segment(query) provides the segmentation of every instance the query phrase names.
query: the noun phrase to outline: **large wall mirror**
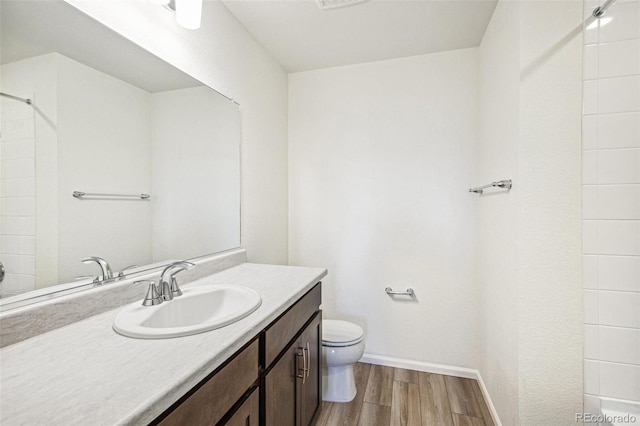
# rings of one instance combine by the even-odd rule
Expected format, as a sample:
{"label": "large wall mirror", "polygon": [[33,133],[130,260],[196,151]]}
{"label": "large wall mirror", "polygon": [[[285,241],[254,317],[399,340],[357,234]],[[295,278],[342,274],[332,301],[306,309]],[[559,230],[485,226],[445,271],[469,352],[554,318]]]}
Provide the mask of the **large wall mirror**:
{"label": "large wall mirror", "polygon": [[89,286],[101,271],[96,263],[81,263],[82,259],[94,255],[106,259],[116,274],[132,264],[139,266],[126,272],[137,272],[175,260],[192,258],[240,247],[240,160],[241,118],[238,104],[135,45],[63,1],[1,1],[0,100],[0,259],[6,271],[0,286],[0,305],[69,287]]}

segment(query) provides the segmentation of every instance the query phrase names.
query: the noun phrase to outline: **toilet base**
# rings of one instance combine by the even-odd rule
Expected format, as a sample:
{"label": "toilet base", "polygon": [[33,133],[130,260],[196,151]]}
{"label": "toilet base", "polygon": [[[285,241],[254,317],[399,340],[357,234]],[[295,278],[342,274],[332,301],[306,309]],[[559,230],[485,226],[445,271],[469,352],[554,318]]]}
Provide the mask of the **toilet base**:
{"label": "toilet base", "polygon": [[354,372],[354,364],[331,367],[323,366],[322,372],[323,376],[323,389],[322,400],[330,402],[350,402],[355,398],[357,391]]}

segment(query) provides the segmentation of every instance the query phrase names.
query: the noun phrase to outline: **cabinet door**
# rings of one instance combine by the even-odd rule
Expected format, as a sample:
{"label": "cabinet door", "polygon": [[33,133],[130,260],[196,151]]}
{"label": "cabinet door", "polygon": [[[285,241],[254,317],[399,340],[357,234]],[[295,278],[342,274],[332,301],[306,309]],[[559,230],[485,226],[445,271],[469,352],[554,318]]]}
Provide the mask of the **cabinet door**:
{"label": "cabinet door", "polygon": [[319,312],[305,329],[302,334],[300,340],[300,346],[306,352],[307,362],[307,368],[301,389],[299,403],[301,426],[306,426],[310,425],[321,405],[321,388],[322,390],[321,359],[322,348],[321,341],[321,312]]}
{"label": "cabinet door", "polygon": [[309,426],[321,404],[321,313],[318,313],[300,333],[298,338],[288,347],[282,356],[273,366],[265,377],[265,426]]}
{"label": "cabinet door", "polygon": [[259,389],[254,389],[251,394],[241,406],[237,410],[229,420],[225,422],[225,426],[259,426]]}
{"label": "cabinet door", "polygon": [[297,342],[293,342],[285,351],[282,357],[274,364],[272,368],[265,377],[264,385],[265,400],[265,426],[293,426],[298,424],[296,402],[299,398],[300,389],[297,383],[302,375],[302,352]]}

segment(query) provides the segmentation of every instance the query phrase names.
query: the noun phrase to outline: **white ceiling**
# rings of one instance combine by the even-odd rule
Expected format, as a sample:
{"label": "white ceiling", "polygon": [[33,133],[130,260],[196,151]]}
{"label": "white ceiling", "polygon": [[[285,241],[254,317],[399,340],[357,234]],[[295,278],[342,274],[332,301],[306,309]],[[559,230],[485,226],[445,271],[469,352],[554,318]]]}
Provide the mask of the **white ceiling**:
{"label": "white ceiling", "polygon": [[293,72],[409,56],[478,46],[497,3],[495,0],[372,0],[342,8],[321,11],[314,0],[221,0],[248,30],[288,72]]}

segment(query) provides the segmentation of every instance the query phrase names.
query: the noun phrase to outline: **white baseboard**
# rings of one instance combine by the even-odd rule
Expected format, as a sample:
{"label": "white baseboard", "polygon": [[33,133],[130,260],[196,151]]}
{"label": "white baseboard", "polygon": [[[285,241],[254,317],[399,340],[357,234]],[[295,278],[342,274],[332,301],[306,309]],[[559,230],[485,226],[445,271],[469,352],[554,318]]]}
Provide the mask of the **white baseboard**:
{"label": "white baseboard", "polygon": [[381,365],[412,370],[460,377],[477,379],[478,371],[474,369],[438,364],[396,358],[378,355],[373,355],[365,353],[360,361],[366,363]]}
{"label": "white baseboard", "polygon": [[477,369],[430,363],[371,354],[365,353],[359,362],[413,370],[458,377],[476,379],[478,383],[487,404],[493,420],[496,426],[503,426],[480,373]]}
{"label": "white baseboard", "polygon": [[496,409],[489,394],[488,390],[481,375],[479,371],[477,371],[477,379],[481,390],[489,409],[492,418],[496,426],[503,426],[500,420]]}

